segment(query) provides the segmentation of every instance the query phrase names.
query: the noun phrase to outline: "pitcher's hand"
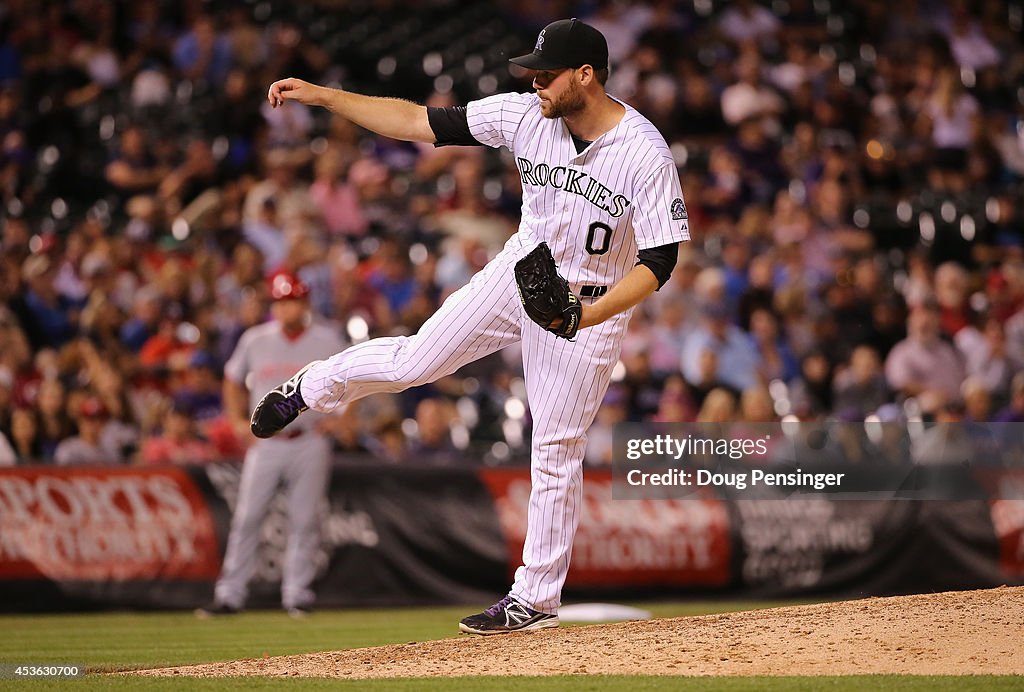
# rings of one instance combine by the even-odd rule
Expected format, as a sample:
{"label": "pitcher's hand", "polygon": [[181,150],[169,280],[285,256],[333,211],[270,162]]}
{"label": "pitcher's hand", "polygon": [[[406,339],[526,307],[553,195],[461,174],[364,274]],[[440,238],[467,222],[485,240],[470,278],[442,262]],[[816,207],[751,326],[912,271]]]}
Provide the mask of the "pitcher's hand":
{"label": "pitcher's hand", "polygon": [[293,100],[308,105],[319,105],[319,97],[323,88],[296,78],[287,78],[273,82],[268,92],[268,100],[271,106],[275,108],[283,104],[285,100]]}

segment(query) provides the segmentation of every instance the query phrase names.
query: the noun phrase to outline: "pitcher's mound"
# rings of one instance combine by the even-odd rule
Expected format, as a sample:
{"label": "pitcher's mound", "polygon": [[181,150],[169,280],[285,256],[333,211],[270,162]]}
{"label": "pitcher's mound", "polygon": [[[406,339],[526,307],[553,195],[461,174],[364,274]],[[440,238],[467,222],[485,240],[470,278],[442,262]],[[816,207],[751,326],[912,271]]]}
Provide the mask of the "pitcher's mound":
{"label": "pitcher's mound", "polygon": [[352,678],[494,675],[626,674],[689,675],[1024,674],[1024,586],[998,589],[869,599],[702,616],[579,627],[486,637],[461,637],[437,641],[152,670],[141,674],[208,677],[229,676],[299,676]]}

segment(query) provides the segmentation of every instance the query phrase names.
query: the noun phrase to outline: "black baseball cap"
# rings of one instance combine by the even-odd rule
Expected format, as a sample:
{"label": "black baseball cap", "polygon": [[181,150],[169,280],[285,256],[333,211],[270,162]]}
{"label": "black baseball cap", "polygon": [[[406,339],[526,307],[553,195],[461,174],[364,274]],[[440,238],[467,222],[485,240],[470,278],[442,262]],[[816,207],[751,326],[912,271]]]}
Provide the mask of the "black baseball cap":
{"label": "black baseball cap", "polygon": [[576,68],[588,63],[596,69],[608,68],[608,51],[607,42],[601,32],[577,19],[573,18],[556,21],[546,26],[539,34],[532,53],[510,59],[511,63],[533,70],[546,70],[570,67]]}

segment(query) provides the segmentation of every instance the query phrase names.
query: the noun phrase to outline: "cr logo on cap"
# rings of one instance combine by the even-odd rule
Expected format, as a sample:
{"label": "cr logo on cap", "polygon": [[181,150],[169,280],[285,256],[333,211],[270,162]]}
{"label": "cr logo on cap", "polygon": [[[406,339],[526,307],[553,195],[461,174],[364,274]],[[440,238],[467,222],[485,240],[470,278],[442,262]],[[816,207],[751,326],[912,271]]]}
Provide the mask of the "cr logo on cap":
{"label": "cr logo on cap", "polygon": [[545,34],[546,28],[539,33],[536,44],[534,50],[537,51],[542,51],[543,44],[545,39]]}

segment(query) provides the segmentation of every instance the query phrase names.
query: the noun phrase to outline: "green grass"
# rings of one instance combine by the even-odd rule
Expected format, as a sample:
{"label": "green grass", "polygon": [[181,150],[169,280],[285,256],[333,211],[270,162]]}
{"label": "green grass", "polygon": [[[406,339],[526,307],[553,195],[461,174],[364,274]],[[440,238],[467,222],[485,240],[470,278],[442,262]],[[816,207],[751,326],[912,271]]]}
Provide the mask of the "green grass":
{"label": "green grass", "polygon": [[593,676],[525,677],[512,679],[505,677],[421,678],[359,681],[344,681],[321,679],[266,680],[247,678],[193,679],[114,678],[96,676],[64,682],[35,681],[19,685],[19,689],[48,689],[52,687],[74,690],[138,690],[142,692],[174,690],[245,690],[290,689],[313,690],[422,692],[439,689],[448,692],[474,691],[515,692],[582,690],[597,692],[632,692],[648,690],[669,690],[691,692],[817,692],[821,690],[839,692],[859,692],[863,690],[896,690],[914,692],[981,692],[1024,689],[1024,678],[1016,676],[875,676],[700,678],[640,676]]}
{"label": "green grass", "polygon": [[[17,632],[17,637],[0,637],[0,662],[75,663],[99,670],[162,666],[355,648],[422,641],[458,636],[457,621],[475,609],[473,607],[320,611],[303,620],[294,620],[281,611],[252,611],[233,616],[198,620],[189,612],[118,613],[0,616],[0,631]],[[659,618],[790,605],[793,601],[781,602],[711,602],[636,604]]]}
{"label": "green grass", "polygon": [[[631,692],[654,689],[723,691],[756,690],[936,690],[1024,690],[1024,677],[1000,676],[933,677],[905,676],[706,678],[632,676],[573,676],[517,678],[513,684],[508,678],[480,677],[399,679],[363,681],[231,678],[213,679],[145,678],[101,675],[106,671],[291,654],[420,641],[456,636],[456,622],[474,608],[449,607],[406,609],[321,611],[304,620],[293,620],[280,611],[253,611],[236,616],[199,620],[186,612],[76,614],[0,616],[0,627],[8,635],[0,638],[0,662],[83,664],[93,672],[84,679],[15,681],[16,689],[129,690],[257,690],[270,688],[415,691],[422,690],[582,690]],[[780,602],[707,602],[636,604],[658,618],[792,605],[794,601]],[[8,689],[8,681],[0,680],[0,689]]]}

